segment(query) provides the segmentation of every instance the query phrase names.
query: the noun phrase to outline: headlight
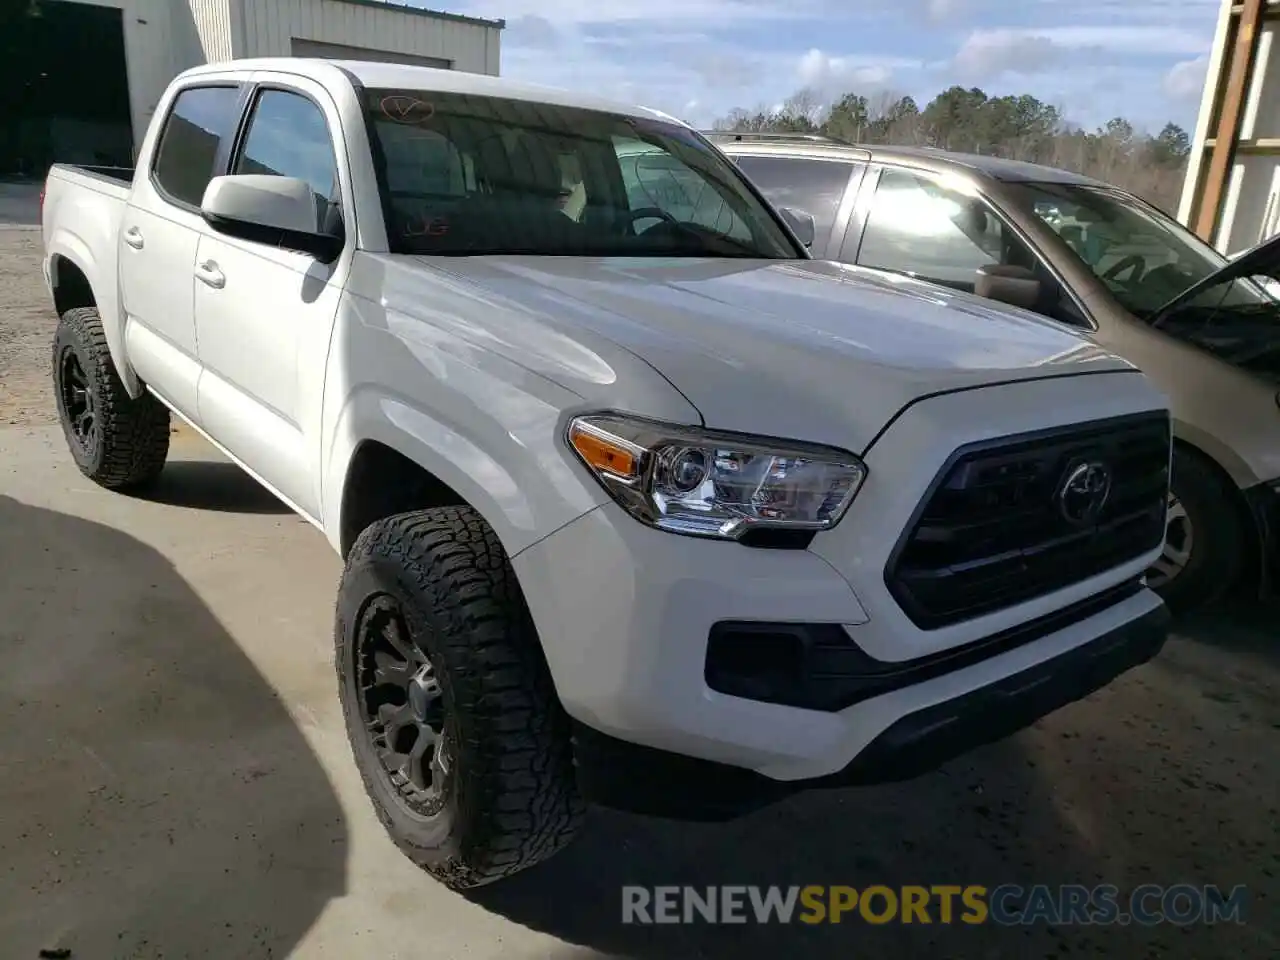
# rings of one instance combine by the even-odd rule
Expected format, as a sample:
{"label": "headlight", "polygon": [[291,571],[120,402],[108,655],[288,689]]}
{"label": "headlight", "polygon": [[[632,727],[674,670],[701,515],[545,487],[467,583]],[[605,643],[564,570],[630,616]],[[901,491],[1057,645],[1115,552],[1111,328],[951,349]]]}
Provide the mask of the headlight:
{"label": "headlight", "polygon": [[580,416],[569,423],[567,442],[611,495],[636,518],[657,528],[689,535],[734,539],[757,527],[815,530],[831,529],[842,518],[866,477],[866,467],[856,455],[836,449],[703,430],[614,415]]}

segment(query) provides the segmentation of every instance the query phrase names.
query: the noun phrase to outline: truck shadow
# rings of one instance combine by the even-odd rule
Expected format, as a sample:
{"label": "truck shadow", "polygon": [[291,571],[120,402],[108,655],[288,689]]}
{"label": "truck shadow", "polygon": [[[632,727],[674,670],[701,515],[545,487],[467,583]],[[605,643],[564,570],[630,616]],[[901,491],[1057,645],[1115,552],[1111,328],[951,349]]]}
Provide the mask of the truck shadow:
{"label": "truck shadow", "polygon": [[0,836],[0,938],[5,956],[35,957],[40,950],[62,948],[76,957],[287,956],[331,899],[345,894],[347,827],[337,799],[323,768],[271,687],[164,556],[118,529],[0,497],[0,718],[0,804],[6,828]]}
{"label": "truck shadow", "polygon": [[184,460],[172,459],[166,465],[160,476],[143,494],[146,500],[167,505],[230,513],[286,515],[292,510],[235,464],[225,460]]}
{"label": "truck shadow", "polygon": [[599,956],[635,958],[812,958],[983,956],[1054,956],[1059,948],[1054,932],[974,926],[961,923],[959,899],[951,924],[942,923],[935,905],[931,925],[871,925],[852,913],[837,923],[628,925],[622,924],[622,886],[847,885],[852,887],[1021,883],[1097,882],[1094,866],[1059,819],[1033,767],[1015,745],[996,745],[911,783],[803,795],[735,822],[713,826],[664,822],[594,810],[582,838],[560,856],[506,884],[471,894],[476,902],[511,919],[599,951]]}

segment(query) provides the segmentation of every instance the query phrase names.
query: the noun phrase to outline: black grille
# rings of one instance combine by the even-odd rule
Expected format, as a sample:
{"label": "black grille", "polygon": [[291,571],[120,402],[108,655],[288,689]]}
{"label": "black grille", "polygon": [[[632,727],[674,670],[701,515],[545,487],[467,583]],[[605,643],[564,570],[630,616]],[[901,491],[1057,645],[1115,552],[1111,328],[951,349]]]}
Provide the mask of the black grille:
{"label": "black grille", "polygon": [[[889,590],[913,622],[923,629],[938,628],[1001,609],[1060,589],[1134,559],[1163,540],[1171,437],[1168,416],[1157,414],[1114,419],[969,445],[956,451],[935,480],[889,560],[884,577]],[[1078,497],[1064,506],[1059,493],[1067,476],[1089,465],[1104,465],[1111,487],[1101,511],[1091,517]]]}

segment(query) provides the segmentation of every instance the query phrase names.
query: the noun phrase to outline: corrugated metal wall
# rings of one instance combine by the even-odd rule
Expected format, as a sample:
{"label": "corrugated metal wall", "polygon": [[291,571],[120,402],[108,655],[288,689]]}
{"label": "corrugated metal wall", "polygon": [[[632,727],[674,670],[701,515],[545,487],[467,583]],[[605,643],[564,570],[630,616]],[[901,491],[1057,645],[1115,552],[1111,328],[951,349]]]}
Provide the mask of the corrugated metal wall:
{"label": "corrugated metal wall", "polygon": [[377,4],[344,2],[340,0],[243,0],[245,46],[240,56],[291,56],[293,38],[448,60],[457,70],[498,75],[500,30],[465,21],[425,16],[392,7],[381,10]]}
{"label": "corrugated metal wall", "polygon": [[448,60],[455,69],[497,75],[499,71],[499,28],[458,20],[425,16],[391,6],[385,9],[367,2],[341,2],[337,0],[77,0],[85,3],[122,9],[135,148],[140,143],[166,87],[179,72],[206,62],[251,56],[291,56],[293,38]]}
{"label": "corrugated metal wall", "polygon": [[234,54],[232,15],[232,0],[189,0],[189,6],[206,62],[215,62],[233,59]]}

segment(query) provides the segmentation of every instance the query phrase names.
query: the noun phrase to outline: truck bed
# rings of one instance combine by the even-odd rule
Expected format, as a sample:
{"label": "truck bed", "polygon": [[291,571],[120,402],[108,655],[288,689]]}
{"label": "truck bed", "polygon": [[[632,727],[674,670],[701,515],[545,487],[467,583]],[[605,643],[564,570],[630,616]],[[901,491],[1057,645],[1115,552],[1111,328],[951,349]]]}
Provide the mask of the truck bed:
{"label": "truck bed", "polygon": [[82,184],[95,190],[94,181],[109,188],[107,192],[127,199],[136,168],[130,167],[96,166],[57,163],[52,165],[49,171],[49,179],[57,175],[62,179]]}

